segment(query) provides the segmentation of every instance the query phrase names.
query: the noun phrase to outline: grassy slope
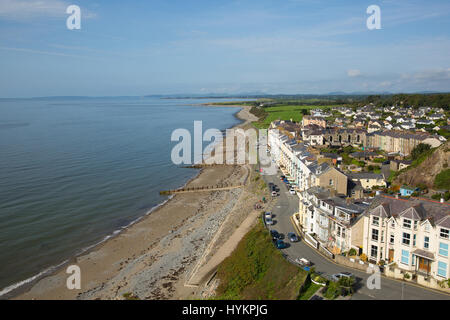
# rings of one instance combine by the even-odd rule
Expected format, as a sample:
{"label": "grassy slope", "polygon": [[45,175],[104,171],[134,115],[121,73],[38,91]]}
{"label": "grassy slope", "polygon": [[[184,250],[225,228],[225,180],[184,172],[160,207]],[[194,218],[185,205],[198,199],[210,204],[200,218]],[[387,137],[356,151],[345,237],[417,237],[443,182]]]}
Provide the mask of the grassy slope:
{"label": "grassy slope", "polygon": [[217,294],[216,299],[244,299],[248,300],[271,299],[297,299],[300,287],[306,279],[307,273],[297,267],[286,261],[272,243],[269,233],[259,221],[258,224],[244,237],[230,256],[222,262],[219,267],[217,276],[220,280],[220,284],[217,290]]}

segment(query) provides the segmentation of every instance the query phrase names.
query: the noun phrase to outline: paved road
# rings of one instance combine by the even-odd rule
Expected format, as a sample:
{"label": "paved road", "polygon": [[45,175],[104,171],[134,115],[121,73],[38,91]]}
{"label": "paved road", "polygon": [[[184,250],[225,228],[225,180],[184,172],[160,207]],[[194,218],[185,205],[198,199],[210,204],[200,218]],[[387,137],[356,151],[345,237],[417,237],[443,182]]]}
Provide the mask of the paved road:
{"label": "paved road", "polygon": [[[420,300],[427,300],[431,299],[438,300],[446,299],[450,300],[450,295],[427,289],[413,285],[400,281],[389,279],[385,277],[381,277],[381,289],[375,289],[371,290],[366,286],[367,278],[371,275],[360,271],[338,265],[324,257],[302,241],[295,243],[290,243],[290,247],[282,250],[291,258],[303,257],[313,262],[317,272],[322,273],[329,276],[336,273],[345,271],[353,273],[357,280],[355,293],[352,298],[354,300],[368,299],[391,300],[397,299]],[[272,175],[262,174],[266,183],[272,182],[280,188],[280,195],[278,201],[272,209],[275,223],[271,228],[276,230],[286,236],[288,232],[294,232],[294,228],[289,217],[298,210],[298,196],[290,194],[285,185],[279,178],[280,174]],[[287,238],[285,242],[290,242]]]}

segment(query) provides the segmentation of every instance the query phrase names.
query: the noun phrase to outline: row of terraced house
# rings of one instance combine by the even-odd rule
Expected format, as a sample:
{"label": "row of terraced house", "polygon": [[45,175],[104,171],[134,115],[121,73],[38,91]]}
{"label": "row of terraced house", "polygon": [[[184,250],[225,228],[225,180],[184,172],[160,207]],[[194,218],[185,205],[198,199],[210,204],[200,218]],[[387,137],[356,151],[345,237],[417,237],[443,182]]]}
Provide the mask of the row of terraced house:
{"label": "row of terraced house", "polygon": [[364,254],[370,263],[389,266],[393,276],[399,277],[406,272],[411,273],[422,284],[436,287],[438,282],[450,278],[449,238],[450,228],[450,207],[447,203],[419,199],[405,199],[388,196],[378,192],[373,198],[365,197],[363,192],[354,192],[355,183],[351,176],[348,176],[332,165],[326,162],[321,163],[304,142],[298,137],[290,137],[273,127],[268,130],[268,143],[271,156],[296,190],[299,198],[299,211],[293,214],[293,221],[307,243],[331,257],[353,249],[360,255]]}

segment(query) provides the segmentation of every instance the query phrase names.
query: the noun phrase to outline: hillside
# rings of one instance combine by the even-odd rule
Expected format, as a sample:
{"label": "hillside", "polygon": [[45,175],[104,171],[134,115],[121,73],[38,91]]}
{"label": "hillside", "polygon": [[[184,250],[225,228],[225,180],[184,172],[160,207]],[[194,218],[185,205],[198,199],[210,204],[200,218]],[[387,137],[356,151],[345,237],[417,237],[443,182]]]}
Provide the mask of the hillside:
{"label": "hillside", "polygon": [[276,249],[272,242],[271,237],[260,221],[241,241],[231,255],[223,261],[218,270],[217,276],[220,280],[215,299],[233,300],[240,299],[246,300],[277,299],[287,300],[292,299],[297,299],[300,289],[306,278],[308,273],[288,262],[283,258],[280,250]]}
{"label": "hillside", "polygon": [[[393,184],[400,185],[405,184],[411,186],[418,186],[419,184],[423,184],[432,189],[434,186],[436,176],[443,171],[449,169],[450,161],[450,141],[448,141],[438,148],[421,163],[416,167],[408,168],[400,173],[394,180]],[[444,189],[450,189],[450,185],[445,186],[445,184],[440,183],[440,188],[444,187]]]}

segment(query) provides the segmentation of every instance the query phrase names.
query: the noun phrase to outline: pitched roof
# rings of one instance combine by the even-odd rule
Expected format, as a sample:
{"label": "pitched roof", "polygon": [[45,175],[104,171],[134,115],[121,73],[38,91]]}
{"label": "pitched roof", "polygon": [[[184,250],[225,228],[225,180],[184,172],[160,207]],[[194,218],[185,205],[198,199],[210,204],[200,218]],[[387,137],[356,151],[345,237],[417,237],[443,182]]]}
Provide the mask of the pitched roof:
{"label": "pitched roof", "polygon": [[402,217],[414,220],[418,220],[422,221],[428,219],[432,224],[444,227],[445,228],[450,228],[450,205],[443,203],[416,198],[410,199],[398,199],[384,195],[380,195],[375,197],[372,203],[366,213],[367,214],[383,217]]}

